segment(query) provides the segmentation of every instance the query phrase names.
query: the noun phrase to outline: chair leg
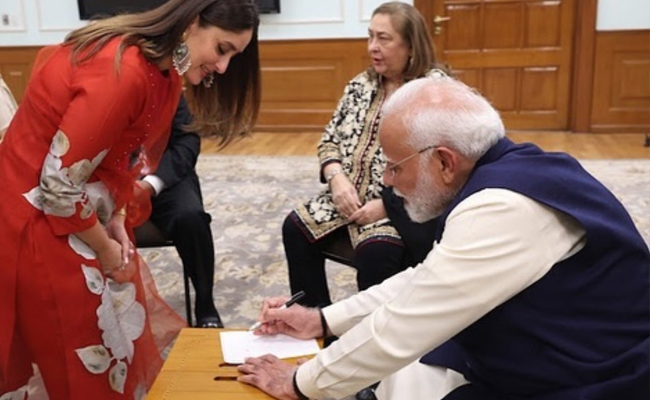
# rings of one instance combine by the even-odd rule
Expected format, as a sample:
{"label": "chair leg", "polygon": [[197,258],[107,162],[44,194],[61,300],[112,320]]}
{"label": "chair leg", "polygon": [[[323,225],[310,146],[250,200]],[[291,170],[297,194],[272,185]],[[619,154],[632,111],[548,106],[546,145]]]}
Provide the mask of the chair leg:
{"label": "chair leg", "polygon": [[184,265],[183,267],[184,290],[185,294],[185,304],[188,326],[193,327],[192,310],[190,292],[189,277]]}

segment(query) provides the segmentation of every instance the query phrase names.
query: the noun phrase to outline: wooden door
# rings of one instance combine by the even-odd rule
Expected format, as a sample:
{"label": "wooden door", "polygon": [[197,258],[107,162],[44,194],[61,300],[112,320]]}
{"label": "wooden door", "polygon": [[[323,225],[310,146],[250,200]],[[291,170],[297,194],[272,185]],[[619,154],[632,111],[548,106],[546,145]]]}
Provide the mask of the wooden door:
{"label": "wooden door", "polygon": [[456,76],[467,84],[476,88],[499,110],[508,129],[537,130],[566,130],[569,126],[569,110],[571,90],[572,44],[574,25],[574,0],[415,0],[414,4],[425,16],[434,38],[438,59],[448,65]]}

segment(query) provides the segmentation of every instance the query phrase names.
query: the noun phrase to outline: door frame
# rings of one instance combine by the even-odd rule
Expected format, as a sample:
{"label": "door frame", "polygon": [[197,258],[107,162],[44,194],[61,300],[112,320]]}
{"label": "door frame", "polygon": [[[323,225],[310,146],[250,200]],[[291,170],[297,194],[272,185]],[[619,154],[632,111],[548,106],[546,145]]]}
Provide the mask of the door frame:
{"label": "door frame", "polygon": [[576,6],[576,11],[574,51],[572,76],[573,80],[571,93],[570,128],[572,132],[590,132],[591,122],[592,97],[595,82],[593,81],[595,65],[596,25],[598,0],[579,0]]}
{"label": "door frame", "polygon": [[[571,85],[569,103],[570,108],[569,112],[568,129],[573,132],[589,132],[591,124],[591,107],[592,103],[594,67],[597,6],[598,0],[580,0],[575,2],[574,36],[571,79]],[[442,0],[414,0],[413,4],[423,15],[430,32],[433,32],[433,2]]]}

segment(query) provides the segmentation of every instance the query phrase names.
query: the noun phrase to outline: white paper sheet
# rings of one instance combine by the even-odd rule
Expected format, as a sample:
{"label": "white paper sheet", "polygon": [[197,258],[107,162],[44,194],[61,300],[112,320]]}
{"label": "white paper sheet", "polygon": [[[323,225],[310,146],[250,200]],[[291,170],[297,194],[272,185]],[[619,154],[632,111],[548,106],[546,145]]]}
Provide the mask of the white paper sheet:
{"label": "white paper sheet", "polygon": [[224,361],[230,364],[239,364],[243,363],[246,357],[256,357],[267,354],[272,354],[279,358],[285,358],[298,357],[317,353],[319,349],[316,339],[306,340],[302,340],[293,338],[286,335],[279,334],[274,336],[257,336],[248,331],[225,331],[220,333],[221,345]]}

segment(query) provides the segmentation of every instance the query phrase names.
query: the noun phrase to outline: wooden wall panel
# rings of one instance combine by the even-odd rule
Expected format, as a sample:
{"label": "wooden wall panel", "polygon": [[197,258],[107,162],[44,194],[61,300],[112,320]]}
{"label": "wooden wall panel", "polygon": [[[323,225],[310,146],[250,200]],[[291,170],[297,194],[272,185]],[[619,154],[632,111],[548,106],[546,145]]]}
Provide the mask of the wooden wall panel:
{"label": "wooden wall panel", "polygon": [[555,113],[557,109],[556,99],[558,98],[557,93],[559,72],[557,67],[552,67],[540,68],[531,67],[522,70],[521,87],[521,97],[522,101],[520,107],[523,112],[538,112]]}
{"label": "wooden wall panel", "polygon": [[484,95],[488,98],[493,106],[502,112],[512,112],[516,110],[517,106],[517,68],[488,68],[483,70],[483,82],[482,86]]}
{"label": "wooden wall panel", "polygon": [[0,73],[17,101],[21,101],[29,79],[38,48],[30,47],[10,47],[6,48],[0,48]]}
{"label": "wooden wall panel", "polygon": [[502,117],[508,124],[508,129],[527,130],[544,130],[558,119],[558,113],[563,112],[558,102],[558,89],[561,85],[559,68],[553,65],[534,67],[500,67],[457,69],[451,70],[455,77],[473,88],[480,88],[481,92],[500,113]]}
{"label": "wooden wall panel", "polygon": [[561,30],[561,26],[559,22],[561,19],[560,1],[546,1],[542,3],[529,3],[525,5],[526,9],[526,33],[524,47],[560,47]]}
{"label": "wooden wall panel", "polygon": [[303,102],[307,101],[320,102],[327,102],[337,95],[340,95],[340,90],[336,90],[330,82],[337,82],[342,80],[343,61],[335,61],[329,64],[312,60],[303,60],[298,66],[296,62],[276,61],[263,61],[263,71],[262,92],[264,103],[281,102]]}
{"label": "wooden wall panel", "polygon": [[591,118],[591,132],[650,132],[650,30],[637,31],[597,32],[596,37],[594,83]]}
{"label": "wooden wall panel", "polygon": [[260,43],[260,52],[262,68],[262,105],[257,126],[257,130],[272,131],[322,130],[331,117],[345,86],[349,80],[367,67],[370,63],[366,51],[367,43],[365,39],[357,40],[272,41]]}
{"label": "wooden wall panel", "polygon": [[485,3],[483,11],[483,23],[484,25],[482,34],[483,40],[483,49],[497,49],[516,48],[521,47],[522,27],[522,9],[520,4],[512,3],[497,3],[493,4]]}
{"label": "wooden wall panel", "polygon": [[[331,116],[346,83],[369,65],[365,39],[281,41],[261,42],[260,49],[262,64],[263,100],[257,130],[272,131],[321,131]],[[588,128],[581,131],[606,132],[649,132],[650,125],[650,31],[598,32],[594,60],[593,96],[589,98]],[[462,68],[454,69],[456,76],[471,86],[480,88],[510,122],[509,129],[545,129],[559,119],[558,114],[568,114],[567,105],[557,91],[563,88],[577,88],[568,82],[562,69],[542,51],[532,50],[525,55],[529,65],[508,66],[504,60],[510,58],[510,50],[504,51],[505,55],[483,60],[476,56],[467,58]],[[0,47],[0,71],[19,102],[22,97],[39,47]],[[558,40],[559,26],[549,25],[539,34],[531,27],[544,25],[530,16],[539,14],[526,13],[529,27],[521,36],[525,46],[545,48]],[[559,12],[557,1],[530,2],[529,7],[539,7],[551,14]],[[465,32],[465,47],[482,39],[480,25]],[[455,10],[467,16],[473,15],[474,7],[458,4]],[[458,51],[448,49],[452,61],[457,57]],[[573,93],[574,98],[585,96],[583,91]]]}
{"label": "wooden wall panel", "polygon": [[481,83],[481,78],[480,76],[481,70],[477,69],[464,69],[462,70],[454,70],[453,73],[455,77],[463,82],[467,85],[475,88],[480,87]]}
{"label": "wooden wall panel", "polygon": [[[322,130],[331,117],[332,113],[338,102],[348,81],[371,64],[366,50],[368,42],[364,39],[338,40],[265,41],[260,43],[260,50],[262,74],[262,102],[257,130],[276,131]],[[41,47],[0,47],[0,72],[18,101],[22,99],[36,54]]]}
{"label": "wooden wall panel", "polygon": [[447,7],[447,16],[452,21],[463,21],[463,24],[446,24],[447,35],[443,36],[445,40],[444,47],[447,51],[452,52],[461,50],[473,50],[481,47],[480,18],[480,6],[475,4],[459,5],[452,4]]}

